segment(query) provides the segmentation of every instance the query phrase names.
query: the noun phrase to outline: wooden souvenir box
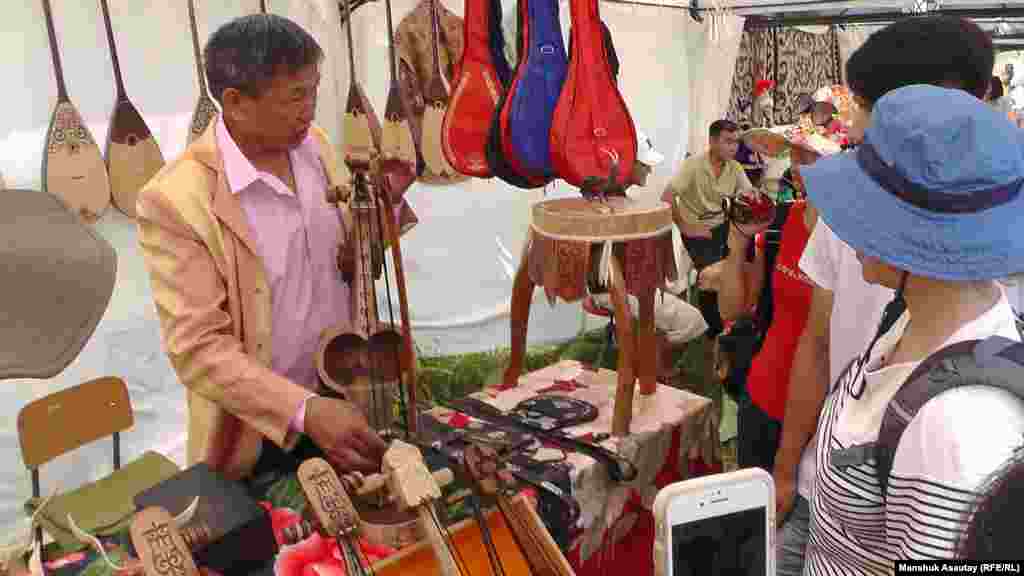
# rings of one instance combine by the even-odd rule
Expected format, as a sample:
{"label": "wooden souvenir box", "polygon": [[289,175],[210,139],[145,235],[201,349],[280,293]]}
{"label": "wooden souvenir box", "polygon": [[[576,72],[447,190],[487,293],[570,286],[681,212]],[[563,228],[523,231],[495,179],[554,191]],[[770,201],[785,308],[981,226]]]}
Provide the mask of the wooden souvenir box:
{"label": "wooden souvenir box", "polygon": [[134,501],[138,510],[151,506],[163,507],[173,516],[182,512],[199,495],[199,506],[191,523],[205,523],[210,529],[212,542],[194,554],[195,562],[223,574],[258,572],[274,559],[277,549],[269,513],[251,498],[242,484],[228,480],[205,465],[200,463],[139,494]]}

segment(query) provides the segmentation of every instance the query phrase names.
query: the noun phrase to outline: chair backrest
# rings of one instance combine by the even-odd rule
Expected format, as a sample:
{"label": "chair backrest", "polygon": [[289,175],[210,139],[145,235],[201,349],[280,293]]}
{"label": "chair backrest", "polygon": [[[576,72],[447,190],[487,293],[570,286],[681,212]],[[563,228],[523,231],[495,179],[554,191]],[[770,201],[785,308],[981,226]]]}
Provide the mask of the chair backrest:
{"label": "chair backrest", "polygon": [[[18,414],[17,423],[23,461],[27,469],[34,470],[57,457],[103,437],[114,435],[133,426],[133,413],[126,384],[120,377],[104,377],[82,383],[76,386],[50,394],[26,405]],[[119,451],[118,440],[115,436],[115,467],[119,466]]]}

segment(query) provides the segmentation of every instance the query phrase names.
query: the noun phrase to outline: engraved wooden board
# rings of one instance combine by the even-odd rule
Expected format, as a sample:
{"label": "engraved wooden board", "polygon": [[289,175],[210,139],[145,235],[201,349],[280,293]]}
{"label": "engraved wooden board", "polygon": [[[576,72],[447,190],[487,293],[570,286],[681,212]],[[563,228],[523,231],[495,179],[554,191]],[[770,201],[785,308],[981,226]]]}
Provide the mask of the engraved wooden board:
{"label": "engraved wooden board", "polygon": [[338,476],[328,462],[321,458],[312,458],[303,462],[298,469],[297,476],[301,487],[320,524],[328,535],[333,536],[349,535],[357,529],[359,522],[357,513]]}
{"label": "engraved wooden board", "polygon": [[133,544],[143,563],[145,576],[162,576],[166,575],[185,576],[196,576],[200,574],[192,556],[191,552],[184,539],[175,526],[173,518],[166,510],[156,507],[149,507],[137,513],[130,527],[130,534]]}
{"label": "engraved wooden board", "polygon": [[74,105],[69,101],[58,101],[53,113],[46,140],[46,149],[43,157],[42,178],[45,190],[59,198],[69,210],[77,214],[87,223],[94,223],[100,219],[110,204],[111,191],[107,168],[99,148]]}

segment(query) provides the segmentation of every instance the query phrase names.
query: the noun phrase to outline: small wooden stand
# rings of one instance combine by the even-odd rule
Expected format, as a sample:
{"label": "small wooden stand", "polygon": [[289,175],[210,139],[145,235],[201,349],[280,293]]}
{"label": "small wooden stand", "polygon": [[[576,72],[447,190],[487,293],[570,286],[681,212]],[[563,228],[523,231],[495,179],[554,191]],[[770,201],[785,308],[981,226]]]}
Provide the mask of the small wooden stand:
{"label": "small wooden stand", "polygon": [[[581,299],[606,276],[613,306],[619,354],[617,367],[618,379],[612,431],[615,436],[624,436],[629,433],[635,382],[639,379],[640,395],[655,393],[657,371],[654,323],[654,299],[656,289],[677,276],[673,252],[671,207],[665,202],[638,200],[626,197],[612,197],[603,201],[574,198],[549,200],[534,205],[530,237],[514,279],[511,309],[511,358],[503,379],[504,388],[515,387],[522,372],[529,314],[534,288],[542,285],[551,303],[556,296],[569,303]],[[639,322],[634,333],[633,316],[627,300],[628,293],[638,298]]]}
{"label": "small wooden stand", "polygon": [[[441,498],[441,491],[438,479],[427,469],[419,449],[414,446],[395,440],[384,455],[383,462],[384,482],[363,482],[363,486],[382,488],[386,485],[399,510],[414,510],[422,531],[434,551],[443,576],[461,576],[461,571],[455,560],[450,547],[432,510],[433,502]],[[325,532],[339,540],[339,545],[351,546],[360,531],[360,520],[357,512],[345,489],[341,480],[325,460],[316,457],[305,461],[298,470],[299,481],[317,519]],[[450,474],[440,474],[442,480],[450,479]],[[351,569],[359,570],[360,566],[350,566]],[[360,567],[369,571],[369,565]]]}
{"label": "small wooden stand", "polygon": [[442,531],[440,522],[434,514],[433,503],[441,498],[440,488],[423,461],[422,454],[418,448],[400,441],[394,441],[383,457],[383,469],[389,476],[389,488],[397,500],[400,509],[411,509],[416,511],[421,527],[435,553],[442,576],[462,576],[462,572],[453,555],[451,545]]}
{"label": "small wooden stand", "polygon": [[[424,534],[415,514],[408,514],[394,503],[396,496],[388,491],[392,481],[389,473],[379,473],[366,476],[355,474],[346,474],[337,481],[339,496],[333,497],[332,502],[348,502],[359,523],[357,531],[370,542],[395,548],[401,548],[421,540]],[[333,479],[326,485],[324,478],[337,477],[326,460],[315,458],[306,461],[300,469],[299,479],[307,498],[311,503],[327,487],[335,485]],[[445,486],[454,481],[452,470],[445,468],[432,473],[433,480],[439,486]],[[294,536],[303,537],[309,529],[321,529],[317,526],[303,527]],[[302,479],[315,477],[320,479],[319,484]],[[393,521],[382,521],[389,512]],[[368,498],[376,501],[367,504]],[[412,525],[405,521],[407,515]],[[328,530],[327,536],[335,535]],[[315,504],[312,509],[317,512]]]}

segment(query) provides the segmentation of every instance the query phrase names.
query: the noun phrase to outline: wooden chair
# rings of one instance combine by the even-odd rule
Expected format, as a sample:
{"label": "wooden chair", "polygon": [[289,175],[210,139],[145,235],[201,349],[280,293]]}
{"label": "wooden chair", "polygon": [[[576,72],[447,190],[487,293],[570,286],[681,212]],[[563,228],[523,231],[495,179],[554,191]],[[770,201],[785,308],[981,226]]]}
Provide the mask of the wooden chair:
{"label": "wooden chair", "polygon": [[[120,432],[134,426],[133,413],[126,384],[120,377],[102,377],[48,395],[30,403],[20,410],[17,419],[17,426],[23,462],[31,473],[33,499],[41,496],[39,467],[60,456],[105,436],[113,436],[113,464],[115,472],[121,467]],[[42,527],[36,527],[36,536],[42,543]]]}

